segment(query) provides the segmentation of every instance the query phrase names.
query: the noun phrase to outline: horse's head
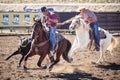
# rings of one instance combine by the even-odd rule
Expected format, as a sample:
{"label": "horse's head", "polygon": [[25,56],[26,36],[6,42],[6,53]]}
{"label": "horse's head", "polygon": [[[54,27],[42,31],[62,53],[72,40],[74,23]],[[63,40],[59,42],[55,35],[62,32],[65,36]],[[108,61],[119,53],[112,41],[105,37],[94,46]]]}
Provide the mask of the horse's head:
{"label": "horse's head", "polygon": [[80,25],[80,16],[75,16],[72,21],[69,27],[70,30],[73,30],[79,27]]}
{"label": "horse's head", "polygon": [[70,30],[79,30],[79,32],[82,31],[80,32],[87,31],[89,30],[89,24],[84,21],[81,17],[82,16],[78,15],[74,17],[69,27]]}
{"label": "horse's head", "polygon": [[40,19],[39,20],[35,20],[33,17],[33,19],[35,23],[33,25],[33,36],[31,37],[35,38],[35,36],[39,37],[37,36],[42,36],[44,29],[44,25],[43,27],[42,23]]}

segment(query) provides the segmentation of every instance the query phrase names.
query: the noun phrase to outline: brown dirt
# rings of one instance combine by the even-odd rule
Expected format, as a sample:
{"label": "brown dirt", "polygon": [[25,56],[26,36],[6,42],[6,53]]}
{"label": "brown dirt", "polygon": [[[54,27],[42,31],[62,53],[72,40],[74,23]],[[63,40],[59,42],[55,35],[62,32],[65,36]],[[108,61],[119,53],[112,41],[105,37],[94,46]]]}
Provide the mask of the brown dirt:
{"label": "brown dirt", "polygon": [[[98,58],[99,53],[95,52],[77,52],[75,55],[74,60],[72,63],[68,63],[61,58],[61,61],[55,66],[51,72],[50,72],[47,70],[43,70],[39,69],[36,64],[38,60],[39,56],[34,56],[28,59],[28,65],[29,69],[27,73],[24,72],[23,67],[17,68],[18,63],[20,58],[21,58],[21,55],[19,55],[15,56],[8,61],[4,61],[6,60],[4,59],[14,52],[16,49],[17,51],[18,43],[18,38],[15,36],[6,36],[8,37],[3,36],[3,38],[1,35],[0,40],[0,80],[72,80],[70,79],[75,80],[120,80],[120,42],[119,44],[113,51],[113,55],[107,54],[106,52],[105,57],[105,61],[99,64],[95,64],[92,62],[96,62]],[[67,38],[73,42],[74,36],[72,35],[65,35],[66,39]],[[120,40],[120,37],[117,37],[118,41]],[[46,63],[47,62],[45,58],[44,63]]]}

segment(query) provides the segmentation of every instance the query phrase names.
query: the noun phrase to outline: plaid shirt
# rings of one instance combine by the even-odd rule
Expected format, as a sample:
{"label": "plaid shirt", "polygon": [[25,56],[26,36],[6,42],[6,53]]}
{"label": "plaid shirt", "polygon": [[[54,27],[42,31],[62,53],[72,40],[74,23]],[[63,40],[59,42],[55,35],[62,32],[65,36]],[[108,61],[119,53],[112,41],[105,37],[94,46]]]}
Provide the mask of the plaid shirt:
{"label": "plaid shirt", "polygon": [[97,18],[95,14],[93,14],[95,13],[89,10],[87,8],[86,11],[82,13],[80,13],[80,15],[84,20],[84,21],[88,23],[92,23],[97,21]]}
{"label": "plaid shirt", "polygon": [[58,24],[50,22],[49,23],[48,18],[53,19],[58,19],[58,17],[55,13],[51,12],[49,12],[45,17],[44,15],[44,20],[47,27],[54,27]]}

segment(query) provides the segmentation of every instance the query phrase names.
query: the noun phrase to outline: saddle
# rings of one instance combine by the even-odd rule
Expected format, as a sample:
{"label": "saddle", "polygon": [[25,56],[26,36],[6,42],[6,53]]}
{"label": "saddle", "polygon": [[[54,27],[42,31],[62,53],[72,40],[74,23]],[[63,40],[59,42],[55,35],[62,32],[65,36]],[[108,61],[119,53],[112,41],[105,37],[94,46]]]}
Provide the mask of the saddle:
{"label": "saddle", "polygon": [[[62,40],[63,38],[64,40],[64,35],[63,37],[60,33],[56,32],[55,36],[56,40],[56,42],[58,42]],[[46,34],[47,32],[46,37],[48,38],[50,33],[48,33],[50,32],[45,29]]]}
{"label": "saddle", "polygon": [[[56,32],[55,36],[56,40],[56,44],[57,43],[62,40],[64,39],[64,35],[63,37],[60,33]],[[49,34],[51,34],[47,31],[48,34],[46,36],[50,37]]]}
{"label": "saddle", "polygon": [[105,39],[106,37],[105,32],[103,30],[99,30],[100,39]]}
{"label": "saddle", "polygon": [[62,40],[64,39],[64,35],[63,37],[60,33],[56,33],[56,37],[55,35],[56,41],[57,43]]}
{"label": "saddle", "polygon": [[[66,38],[60,34],[61,33],[56,32],[55,37],[56,41],[54,50],[56,51],[58,48],[58,43],[62,40]],[[46,31],[47,35],[46,33],[46,36],[49,40],[50,35],[49,31]]]}
{"label": "saddle", "polygon": [[[89,50],[90,50],[93,42],[94,39],[95,41],[95,38],[94,33],[92,27],[90,31],[89,29],[89,33],[90,37],[89,36],[90,40],[90,41],[88,45]],[[102,30],[100,27],[99,32],[100,39],[105,39],[106,37],[106,35],[103,29]]]}
{"label": "saddle", "polygon": [[[106,37],[104,30],[100,29],[99,32],[100,39],[105,39]],[[94,38],[94,35],[93,30],[91,30],[89,31],[90,39]]]}

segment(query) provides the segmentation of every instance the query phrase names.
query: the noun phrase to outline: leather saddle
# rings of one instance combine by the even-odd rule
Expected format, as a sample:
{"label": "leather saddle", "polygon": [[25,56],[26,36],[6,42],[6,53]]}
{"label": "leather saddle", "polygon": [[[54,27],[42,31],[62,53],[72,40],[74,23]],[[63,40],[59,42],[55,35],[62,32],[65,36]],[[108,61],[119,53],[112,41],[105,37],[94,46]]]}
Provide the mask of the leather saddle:
{"label": "leather saddle", "polygon": [[103,30],[99,30],[100,39],[105,39],[106,37],[106,35],[104,31]]}
{"label": "leather saddle", "polygon": [[60,33],[56,33],[56,42],[58,42],[64,39],[64,35],[63,37]]}
{"label": "leather saddle", "polygon": [[[105,34],[104,30],[100,29],[99,32],[100,39],[105,39],[106,38],[106,34]],[[90,38],[90,39],[94,39],[94,32],[90,30],[89,32]]]}
{"label": "leather saddle", "polygon": [[[93,40],[95,40],[93,29],[89,30],[89,32],[90,38],[89,36],[90,40],[90,41],[88,45],[89,50],[90,50],[93,42]],[[103,29],[102,30],[100,27],[99,32],[100,39],[105,39],[106,37],[106,35]]]}

